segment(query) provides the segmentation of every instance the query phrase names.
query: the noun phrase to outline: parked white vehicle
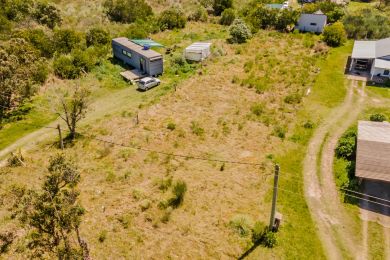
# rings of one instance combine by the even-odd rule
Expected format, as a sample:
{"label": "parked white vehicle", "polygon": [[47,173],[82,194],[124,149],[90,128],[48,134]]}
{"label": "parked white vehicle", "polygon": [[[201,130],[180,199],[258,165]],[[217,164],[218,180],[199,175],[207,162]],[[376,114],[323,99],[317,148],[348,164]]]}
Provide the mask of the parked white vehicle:
{"label": "parked white vehicle", "polygon": [[159,79],[151,77],[147,77],[143,78],[137,82],[138,88],[138,89],[146,91],[147,90],[156,86],[160,85],[161,81]]}

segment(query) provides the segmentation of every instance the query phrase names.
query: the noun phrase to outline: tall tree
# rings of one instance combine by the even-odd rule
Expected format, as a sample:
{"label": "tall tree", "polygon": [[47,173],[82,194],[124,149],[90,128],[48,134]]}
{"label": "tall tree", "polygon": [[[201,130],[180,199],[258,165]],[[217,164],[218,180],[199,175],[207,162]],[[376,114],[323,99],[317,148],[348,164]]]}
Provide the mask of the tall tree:
{"label": "tall tree", "polygon": [[87,111],[89,105],[89,101],[90,91],[85,88],[81,88],[80,86],[76,85],[72,91],[68,92],[62,93],[59,99],[58,109],[57,113],[60,117],[60,118],[64,120],[68,128],[69,132],[69,137],[72,141],[76,136],[76,130],[78,122],[84,118]]}
{"label": "tall tree", "polygon": [[21,222],[27,225],[29,229],[28,240],[28,247],[32,257],[43,258],[52,258],[55,256],[59,259],[76,259],[78,258],[89,259],[89,252],[87,244],[81,237],[79,231],[81,222],[81,218],[85,211],[83,207],[77,202],[79,194],[76,187],[80,180],[80,174],[72,161],[67,159],[63,154],[58,154],[50,159],[50,163],[48,169],[48,173],[40,190],[16,190],[19,199],[17,199],[14,207],[15,211]]}

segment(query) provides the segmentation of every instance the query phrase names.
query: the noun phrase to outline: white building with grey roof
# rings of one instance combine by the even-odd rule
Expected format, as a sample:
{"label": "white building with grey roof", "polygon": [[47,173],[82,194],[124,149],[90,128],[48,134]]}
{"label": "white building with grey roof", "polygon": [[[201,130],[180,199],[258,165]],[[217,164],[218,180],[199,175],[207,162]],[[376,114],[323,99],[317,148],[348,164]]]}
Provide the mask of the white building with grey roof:
{"label": "white building with grey roof", "polygon": [[369,72],[371,78],[375,76],[385,77],[390,78],[390,37],[375,41],[355,41],[351,57],[351,61],[349,69],[350,71],[354,70],[363,71]]}

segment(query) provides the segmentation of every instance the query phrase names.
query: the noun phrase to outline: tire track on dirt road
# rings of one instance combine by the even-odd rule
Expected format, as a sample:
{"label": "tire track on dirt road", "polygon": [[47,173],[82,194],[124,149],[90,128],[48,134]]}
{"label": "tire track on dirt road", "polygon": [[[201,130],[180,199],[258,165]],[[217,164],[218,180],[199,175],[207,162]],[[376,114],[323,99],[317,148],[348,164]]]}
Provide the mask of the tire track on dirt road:
{"label": "tire track on dirt road", "polygon": [[[363,91],[357,89],[357,81],[350,81],[346,97],[343,103],[331,112],[318,127],[309,143],[306,157],[304,163],[305,196],[312,216],[318,228],[319,235],[329,259],[345,259],[345,253],[347,253],[356,259],[358,254],[362,252],[356,245],[359,244],[352,238],[354,234],[349,227],[348,220],[349,218],[340,202],[340,199],[335,185],[333,175],[333,162],[334,150],[341,135],[353,122],[357,118],[362,106],[364,95]],[[318,155],[321,149],[323,143],[322,161],[318,162]],[[356,103],[354,100],[356,96],[355,89],[359,94]],[[320,173],[317,172],[317,166],[320,162]],[[323,141],[328,134],[328,137],[324,145]]]}

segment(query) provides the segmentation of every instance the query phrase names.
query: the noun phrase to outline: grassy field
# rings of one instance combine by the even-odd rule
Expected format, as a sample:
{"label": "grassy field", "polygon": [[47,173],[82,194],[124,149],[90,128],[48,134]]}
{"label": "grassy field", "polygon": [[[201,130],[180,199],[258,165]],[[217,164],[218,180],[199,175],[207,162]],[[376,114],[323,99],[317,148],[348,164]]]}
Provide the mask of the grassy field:
{"label": "grassy field", "polygon": [[[226,30],[218,25],[201,26],[195,22],[182,31],[158,33],[154,38],[168,46],[177,45],[178,51],[195,39],[212,41],[214,45],[212,58],[201,67],[195,68],[195,74],[175,74],[167,56],[167,73],[161,78],[164,84],[148,93],[134,92],[134,96],[127,105],[122,97],[118,103],[118,109],[112,111],[102,118],[91,119],[79,130],[87,135],[79,140],[73,148],[66,151],[69,156],[76,158],[83,176],[80,186],[82,203],[88,210],[83,222],[82,232],[89,242],[93,257],[142,257],[167,258],[176,255],[189,258],[197,257],[212,258],[237,258],[252,245],[250,235],[240,235],[231,228],[232,221],[243,215],[249,224],[255,221],[268,222],[270,203],[270,179],[266,176],[272,173],[272,158],[287,148],[295,147],[291,152],[301,151],[287,162],[281,162],[283,169],[298,173],[300,165],[299,156],[304,156],[304,150],[300,149],[293,132],[295,116],[307,102],[303,96],[313,85],[316,70],[315,65],[321,54],[317,53],[317,37],[309,35],[300,35],[261,31],[254,39],[242,46],[230,45],[225,42]],[[312,256],[321,256],[322,249],[305,203],[301,196],[294,198],[281,193],[281,210],[285,217],[278,246],[272,250],[260,248],[262,255],[280,258],[295,258],[301,255]],[[37,186],[48,156],[57,152],[51,145],[53,140],[49,139],[33,150],[26,153],[29,166],[24,168],[7,168],[1,176],[1,183],[6,187],[12,184]],[[258,167],[226,164],[222,167],[221,163],[185,160],[152,152],[142,152],[129,148],[122,148],[98,142],[87,137],[91,135],[133,146],[140,146],[159,151],[198,155],[212,159],[229,158],[251,162],[262,162],[262,166]],[[184,180],[188,187],[183,206],[171,212],[157,207],[171,192],[159,189],[161,182],[168,179]],[[99,86],[101,93],[107,93],[116,87],[118,69],[109,64],[104,64],[85,79],[87,84]],[[282,185],[291,184],[288,188],[300,194],[302,187],[281,179]],[[11,227],[16,224],[10,219],[2,218],[3,228]],[[116,92],[126,91],[127,95],[133,93],[120,83]],[[139,113],[140,125],[134,126],[134,114]],[[99,237],[103,232],[107,238],[104,242],[99,242]],[[304,130],[306,135],[300,142],[304,142],[312,130]],[[140,208],[145,202],[150,206],[146,210]],[[173,130],[166,129],[169,123],[175,126]],[[177,84],[177,91],[173,92],[172,83]],[[7,212],[2,211],[2,216],[6,216]],[[35,181],[28,182],[33,176]]]}

